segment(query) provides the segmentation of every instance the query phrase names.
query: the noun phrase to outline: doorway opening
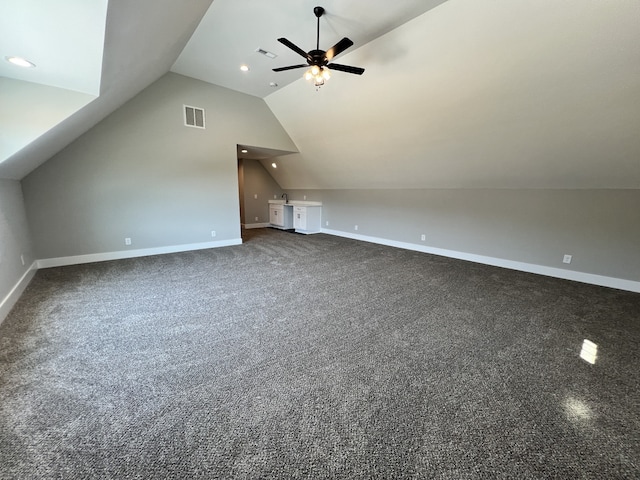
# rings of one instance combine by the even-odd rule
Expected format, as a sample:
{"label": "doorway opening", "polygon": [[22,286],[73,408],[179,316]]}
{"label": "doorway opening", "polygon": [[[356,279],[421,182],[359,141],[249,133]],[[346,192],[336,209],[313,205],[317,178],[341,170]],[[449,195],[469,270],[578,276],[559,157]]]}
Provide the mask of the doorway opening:
{"label": "doorway opening", "polygon": [[244,145],[237,145],[238,183],[241,231],[243,239],[245,230],[269,227],[269,207],[268,200],[281,198],[284,191],[278,182],[278,168],[282,168],[280,157],[296,152],[287,151]]}

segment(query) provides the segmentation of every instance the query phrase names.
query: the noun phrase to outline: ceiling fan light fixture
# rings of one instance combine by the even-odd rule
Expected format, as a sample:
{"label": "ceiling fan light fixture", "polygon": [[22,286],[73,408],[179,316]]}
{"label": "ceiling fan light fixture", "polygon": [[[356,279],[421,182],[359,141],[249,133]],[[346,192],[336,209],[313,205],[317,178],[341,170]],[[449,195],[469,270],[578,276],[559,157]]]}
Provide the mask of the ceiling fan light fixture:
{"label": "ceiling fan light fixture", "polygon": [[283,37],[276,39],[281,43],[305,59],[307,63],[286,66],[272,69],[273,71],[278,72],[301,68],[308,68],[303,77],[309,81],[313,80],[315,86],[318,87],[324,85],[325,81],[330,79],[331,75],[328,69],[337,70],[353,74],[361,75],[365,72],[363,68],[339,64],[329,63],[336,57],[353,45],[353,41],[346,37],[343,38],[327,51],[320,49],[319,35],[320,33],[320,18],[325,12],[323,7],[318,6],[314,8],[314,13],[317,18],[316,45],[315,49],[306,52],[296,45],[287,39]]}

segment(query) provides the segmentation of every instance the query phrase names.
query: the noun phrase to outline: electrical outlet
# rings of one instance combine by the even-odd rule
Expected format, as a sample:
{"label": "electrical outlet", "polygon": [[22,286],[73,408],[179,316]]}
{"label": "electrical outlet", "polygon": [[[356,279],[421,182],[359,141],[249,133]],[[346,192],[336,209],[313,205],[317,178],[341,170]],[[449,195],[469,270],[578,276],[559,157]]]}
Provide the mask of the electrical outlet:
{"label": "electrical outlet", "polygon": [[303,200],[306,200],[307,198],[307,197],[305,194],[303,197]]}
{"label": "electrical outlet", "polygon": [[129,246],[130,245],[132,244],[131,238],[127,237],[125,239],[125,245]]}
{"label": "electrical outlet", "polygon": [[354,228],[355,231],[358,231],[358,227],[359,229],[358,225],[355,225]]}
{"label": "electrical outlet", "polygon": [[421,236],[421,241],[425,241],[426,240],[426,236],[427,235],[423,234]]}
{"label": "electrical outlet", "polygon": [[211,232],[211,237],[216,237],[216,232],[217,231],[213,230]]}
{"label": "electrical outlet", "polygon": [[563,258],[563,263],[568,264],[570,264],[572,260],[572,255],[565,254]]}
{"label": "electrical outlet", "polygon": [[255,217],[255,221],[259,221],[259,217]]}
{"label": "electrical outlet", "polygon": [[274,194],[273,198],[276,199],[277,199],[277,195]]}
{"label": "electrical outlet", "polygon": [[325,226],[329,226],[329,222],[328,219],[325,223]]}
{"label": "electrical outlet", "polygon": [[258,199],[258,194],[254,194],[254,199]]}

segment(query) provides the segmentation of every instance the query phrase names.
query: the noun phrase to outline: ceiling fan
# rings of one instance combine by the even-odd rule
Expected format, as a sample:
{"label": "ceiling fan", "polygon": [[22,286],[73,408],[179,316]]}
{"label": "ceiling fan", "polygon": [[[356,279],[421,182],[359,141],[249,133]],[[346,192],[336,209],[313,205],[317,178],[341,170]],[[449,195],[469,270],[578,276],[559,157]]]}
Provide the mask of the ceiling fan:
{"label": "ceiling fan", "polygon": [[319,28],[320,18],[325,12],[324,7],[316,6],[314,9],[314,13],[317,19],[317,40],[316,49],[306,52],[285,38],[278,38],[278,41],[306,59],[307,63],[277,68],[272,69],[277,72],[300,68],[312,67],[304,74],[307,80],[314,80],[314,84],[317,88],[325,83],[330,77],[329,69],[360,75],[364,73],[364,68],[357,67],[333,63],[329,63],[335,57],[353,45],[353,41],[346,37],[342,38],[338,43],[326,51],[319,49]]}

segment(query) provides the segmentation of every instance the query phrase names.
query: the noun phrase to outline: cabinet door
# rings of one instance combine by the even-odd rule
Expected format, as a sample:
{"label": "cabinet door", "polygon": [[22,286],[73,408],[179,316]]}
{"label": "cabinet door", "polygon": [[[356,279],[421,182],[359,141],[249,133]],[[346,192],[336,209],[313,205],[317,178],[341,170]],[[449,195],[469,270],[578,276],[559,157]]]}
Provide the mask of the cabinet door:
{"label": "cabinet door", "polygon": [[294,207],[294,229],[307,230],[307,212],[305,207]]}
{"label": "cabinet door", "polygon": [[284,226],[283,212],[282,209],[271,207],[269,211],[270,211],[270,215],[269,218],[270,224],[280,226]]}

